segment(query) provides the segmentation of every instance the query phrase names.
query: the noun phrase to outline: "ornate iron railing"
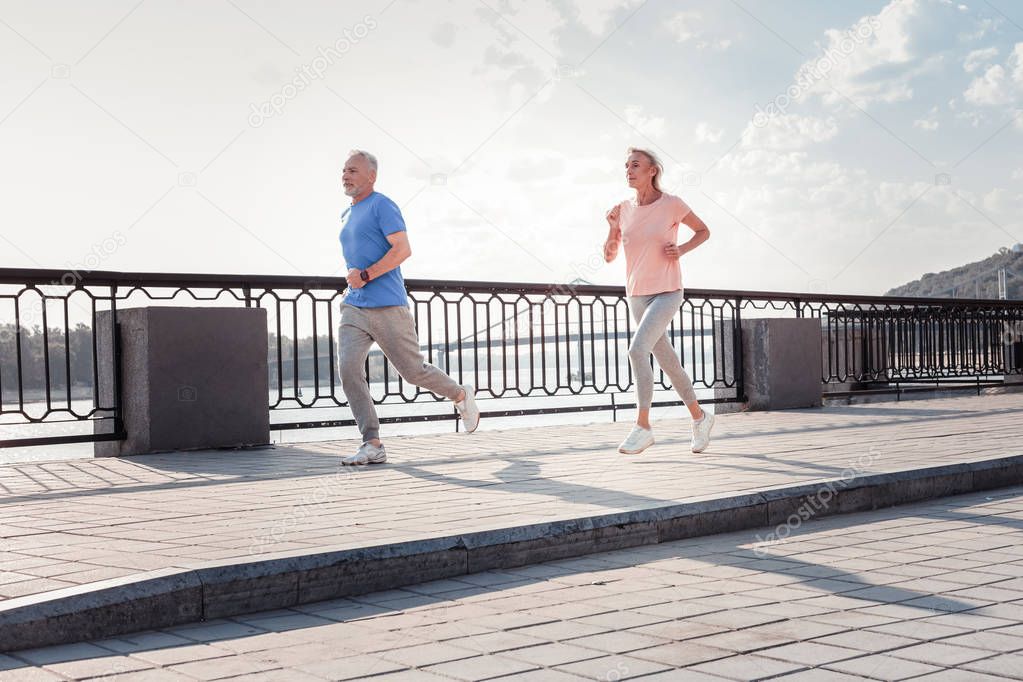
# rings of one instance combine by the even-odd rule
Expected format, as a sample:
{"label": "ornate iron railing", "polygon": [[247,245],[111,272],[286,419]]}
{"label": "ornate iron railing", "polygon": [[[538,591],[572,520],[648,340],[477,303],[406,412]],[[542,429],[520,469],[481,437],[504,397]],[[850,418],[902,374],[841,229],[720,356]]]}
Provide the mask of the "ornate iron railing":
{"label": "ornate iron railing", "polygon": [[[101,391],[99,370],[104,359],[117,368],[117,348],[104,348],[97,341],[97,313],[141,305],[260,306],[268,312],[269,407],[274,430],[348,426],[353,424],[337,377],[336,342],[344,279],[279,276],[199,275],[0,269],[0,446],[77,442],[121,437],[119,391]],[[853,389],[903,390],[904,383],[972,380],[971,386],[987,385],[1021,369],[1007,351],[1006,341],[1023,325],[1023,302],[845,296],[720,290],[687,289],[685,301],[667,331],[703,402],[742,402],[741,319],[768,316],[820,318],[825,395],[844,395]],[[408,280],[409,297],[426,359],[477,388],[487,417],[629,409],[632,378],[627,349],[633,326],[623,287],[607,286]],[[403,381],[379,353],[372,353],[366,365],[375,401],[385,409],[381,422],[452,420],[455,412],[432,395]],[[673,395],[659,394],[658,406],[680,404]],[[81,433],[103,420],[114,424]],[[671,390],[662,373],[657,389]],[[114,395],[107,405],[100,396]]]}

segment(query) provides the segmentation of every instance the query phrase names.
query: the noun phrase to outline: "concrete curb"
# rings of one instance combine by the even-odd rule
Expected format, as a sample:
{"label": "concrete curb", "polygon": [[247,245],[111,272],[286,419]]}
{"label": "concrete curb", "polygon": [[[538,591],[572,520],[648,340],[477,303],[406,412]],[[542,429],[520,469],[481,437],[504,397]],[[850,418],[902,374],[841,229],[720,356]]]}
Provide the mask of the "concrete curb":
{"label": "concrete curb", "polygon": [[312,553],[295,552],[258,555],[245,561],[236,558],[150,572],[7,600],[0,603],[0,652],[103,638],[128,633],[372,592],[493,569],[513,567],[617,549],[740,530],[797,523],[812,518],[873,509],[1023,483],[1023,455],[980,461],[811,482],[753,492],[588,517],[358,548],[334,548]]}

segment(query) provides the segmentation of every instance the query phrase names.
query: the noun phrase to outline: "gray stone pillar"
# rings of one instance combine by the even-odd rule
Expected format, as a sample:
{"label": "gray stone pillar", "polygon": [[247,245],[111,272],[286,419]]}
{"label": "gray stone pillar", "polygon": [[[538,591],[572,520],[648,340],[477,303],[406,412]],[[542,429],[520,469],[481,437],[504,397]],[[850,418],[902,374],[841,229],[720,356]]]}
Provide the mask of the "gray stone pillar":
{"label": "gray stone pillar", "polygon": [[822,349],[820,320],[815,318],[767,318],[742,320],[743,377],[748,410],[770,410],[821,406],[823,389],[822,376]]}
{"label": "gray stone pillar", "polygon": [[[260,308],[214,308],[148,307],[119,310],[116,317],[121,327],[121,401],[126,440],[95,443],[95,456],[119,456],[169,451],[268,444],[269,440],[269,396],[267,362],[267,311]],[[111,312],[99,312],[96,325],[101,399],[105,405],[111,404],[114,387]],[[96,432],[112,432],[112,421],[96,422]]]}
{"label": "gray stone pillar", "polygon": [[1023,341],[1014,341],[1006,345],[1006,366],[1012,373],[1006,374],[1003,378],[1006,386],[1016,387],[1023,387],[1023,374],[1019,373],[1023,366]]}

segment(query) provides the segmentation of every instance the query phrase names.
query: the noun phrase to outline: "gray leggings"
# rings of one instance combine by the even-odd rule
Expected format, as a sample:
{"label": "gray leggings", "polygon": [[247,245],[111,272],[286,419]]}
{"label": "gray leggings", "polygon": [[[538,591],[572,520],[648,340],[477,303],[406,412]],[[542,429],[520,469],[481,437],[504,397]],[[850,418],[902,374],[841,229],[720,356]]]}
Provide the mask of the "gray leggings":
{"label": "gray leggings", "polygon": [[649,409],[652,403],[654,376],[649,359],[652,352],[660,367],[669,378],[676,391],[687,406],[697,400],[691,380],[684,369],[669,340],[666,330],[671,320],[677,313],[684,299],[684,291],[678,290],[659,294],[632,296],[628,298],[629,308],[634,319],[638,324],[629,347],[630,362],[635,379],[637,404],[640,409]]}
{"label": "gray leggings", "polygon": [[376,342],[380,349],[404,380],[454,401],[462,390],[458,383],[438,368],[426,362],[421,353],[413,316],[408,306],[394,306],[374,308],[362,308],[342,303],[341,320],[338,349],[341,384],[364,442],[379,437],[379,422],[365,373],[365,363],[372,344]]}

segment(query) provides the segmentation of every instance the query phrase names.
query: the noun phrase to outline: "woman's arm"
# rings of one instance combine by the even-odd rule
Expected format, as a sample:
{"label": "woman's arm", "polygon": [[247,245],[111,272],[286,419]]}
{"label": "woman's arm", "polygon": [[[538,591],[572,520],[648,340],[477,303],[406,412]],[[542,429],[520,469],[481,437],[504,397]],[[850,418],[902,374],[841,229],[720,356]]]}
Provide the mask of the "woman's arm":
{"label": "woman's arm", "polygon": [[678,245],[670,244],[665,247],[665,252],[666,256],[676,259],[693,250],[710,238],[710,231],[707,226],[694,212],[690,211],[681,221],[694,232],[693,236],[684,244]]}
{"label": "woman's arm", "polygon": [[622,236],[619,224],[620,205],[616,205],[607,212],[606,216],[609,226],[609,233],[604,245],[604,257],[606,262],[610,263],[616,258]]}

